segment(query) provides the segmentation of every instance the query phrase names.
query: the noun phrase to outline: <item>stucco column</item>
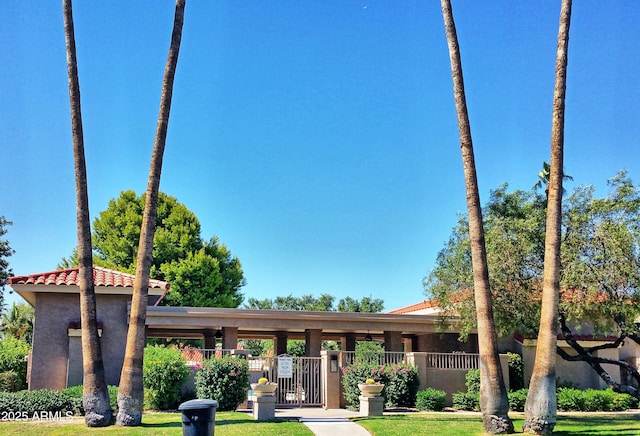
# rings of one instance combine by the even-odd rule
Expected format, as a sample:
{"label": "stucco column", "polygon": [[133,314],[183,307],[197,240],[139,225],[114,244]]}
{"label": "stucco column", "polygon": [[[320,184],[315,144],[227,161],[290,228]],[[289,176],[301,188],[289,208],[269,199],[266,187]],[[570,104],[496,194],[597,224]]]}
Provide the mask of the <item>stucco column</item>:
{"label": "stucco column", "polygon": [[204,333],[204,348],[207,349],[215,349],[216,344],[215,337],[215,332],[212,330],[205,330]]}
{"label": "stucco column", "polygon": [[322,340],[321,341],[322,333],[322,329],[305,329],[305,355],[308,357],[320,357],[321,346]]}
{"label": "stucco column", "polygon": [[331,351],[323,350],[321,351],[322,363],[322,387],[324,395],[324,409],[338,409],[341,407],[340,376],[339,359],[340,351],[330,350]]}
{"label": "stucco column", "polygon": [[402,335],[400,331],[385,331],[384,334],[385,351],[390,352],[402,352]]}
{"label": "stucco column", "polygon": [[403,338],[404,350],[402,350],[406,353],[417,351],[414,346],[414,337],[409,337],[411,338]]}
{"label": "stucco column", "polygon": [[288,335],[284,332],[277,332],[274,337],[274,347],[275,357],[287,353],[287,347]]}
{"label": "stucco column", "polygon": [[223,337],[222,340],[222,349],[236,349],[238,340],[238,327],[223,327],[222,330]]}
{"label": "stucco column", "polygon": [[342,351],[355,351],[356,345],[356,335],[353,333],[346,333],[341,339]]}

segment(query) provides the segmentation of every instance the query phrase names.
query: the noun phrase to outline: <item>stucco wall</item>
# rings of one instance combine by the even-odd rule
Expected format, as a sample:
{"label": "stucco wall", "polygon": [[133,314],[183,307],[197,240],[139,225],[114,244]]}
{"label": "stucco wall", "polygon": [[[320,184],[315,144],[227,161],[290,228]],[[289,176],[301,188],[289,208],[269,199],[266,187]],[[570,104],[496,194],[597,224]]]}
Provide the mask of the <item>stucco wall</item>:
{"label": "stucco wall", "polygon": [[[77,363],[68,368],[69,354],[69,344],[71,339],[72,363],[74,359],[74,354],[82,351],[75,343],[79,338],[70,338],[67,329],[70,322],[80,321],[79,294],[38,294],[36,302],[33,348],[29,389],[65,389],[68,378],[74,383],[83,378],[78,376],[77,371],[81,369],[81,364]],[[106,381],[111,385],[118,385],[125,347],[127,330],[127,303],[131,300],[129,295],[103,295],[97,294],[96,299],[98,321],[103,324],[103,331],[101,340]],[[68,373],[68,369],[73,373]]]}

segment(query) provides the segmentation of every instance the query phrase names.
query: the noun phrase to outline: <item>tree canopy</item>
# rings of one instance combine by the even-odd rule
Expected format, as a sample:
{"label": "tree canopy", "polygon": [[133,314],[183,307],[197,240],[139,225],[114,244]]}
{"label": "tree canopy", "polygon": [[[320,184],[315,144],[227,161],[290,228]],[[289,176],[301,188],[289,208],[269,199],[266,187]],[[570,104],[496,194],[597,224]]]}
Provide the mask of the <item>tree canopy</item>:
{"label": "tree canopy", "polygon": [[12,270],[9,266],[8,257],[12,256],[15,252],[10,246],[8,240],[3,238],[7,231],[7,227],[13,223],[9,221],[3,216],[0,216],[0,308],[2,308],[4,303],[4,286],[7,278],[12,275]]}
{"label": "tree canopy", "polygon": [[381,312],[384,308],[383,300],[373,298],[370,296],[358,300],[348,297],[339,300],[337,307],[334,307],[335,296],[323,293],[317,298],[310,294],[305,294],[300,297],[295,297],[291,294],[284,297],[279,296],[273,299],[268,298],[260,300],[250,297],[243,307],[249,309],[276,310],[294,310],[317,311],[361,312],[365,312],[374,313]]}
{"label": "tree canopy", "polygon": [[[176,306],[221,307],[237,307],[244,301],[240,289],[246,283],[240,262],[216,236],[204,241],[201,236],[201,225],[196,215],[174,197],[161,192],[159,196],[151,273],[151,278],[169,281],[172,286],[161,304]],[[107,208],[94,220],[92,234],[95,264],[130,273],[135,273],[135,267],[145,199],[145,194],[138,195],[132,190],[122,192],[118,198],[110,200]],[[76,251],[68,258],[64,258],[58,267],[65,268],[77,265]]]}
{"label": "tree canopy", "polygon": [[[562,230],[560,321],[565,338],[573,339],[573,330],[598,336],[614,335],[620,339],[629,338],[637,342],[639,334],[635,321],[640,313],[640,190],[627,175],[626,171],[622,171],[608,181],[609,191],[604,198],[596,198],[593,186],[576,187],[563,203]],[[502,185],[492,193],[489,203],[484,208],[487,249],[497,331],[505,336],[516,331],[532,338],[537,333],[544,254],[545,198],[534,190],[507,192],[508,185]],[[447,315],[458,313],[462,320],[462,338],[467,335],[475,323],[471,292],[472,281],[468,234],[465,218],[461,216],[449,240],[438,254],[436,265],[424,281],[426,295],[437,300]],[[584,349],[583,360],[594,358],[597,353]]]}

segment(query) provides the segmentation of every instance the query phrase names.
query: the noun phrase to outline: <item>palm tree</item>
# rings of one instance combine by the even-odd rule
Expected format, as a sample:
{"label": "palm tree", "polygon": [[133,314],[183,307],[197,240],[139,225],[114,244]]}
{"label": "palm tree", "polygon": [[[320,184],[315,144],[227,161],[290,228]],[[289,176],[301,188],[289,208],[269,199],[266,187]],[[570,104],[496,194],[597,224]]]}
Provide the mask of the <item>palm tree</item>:
{"label": "palm tree", "polygon": [[85,423],[91,427],[110,425],[112,416],[102,357],[101,346],[97,326],[96,303],[93,274],[93,266],[86,169],[80,101],[80,96],[72,8],[72,0],[63,0],[63,8],[68,74],[75,175],[79,273],[80,302],[83,366],[83,404],[85,411]]}
{"label": "palm tree", "polygon": [[450,0],[441,0],[442,9],[450,56],[455,101],[459,127],[460,141],[464,171],[469,222],[469,229],[474,280],[474,291],[477,320],[481,380],[480,393],[480,405],[483,417],[484,431],[489,434],[514,433],[513,423],[508,416],[508,400],[498,353],[497,338],[493,317],[492,301],[483,228],[483,221],[478,188],[471,132],[467,110],[461,62],[456,30]]}
{"label": "palm tree", "polygon": [[153,241],[155,232],[160,179],[172,98],[173,86],[181,39],[184,18],[185,0],[177,0],[170,48],[164,74],[160,107],[147,187],[142,225],[137,255],[136,271],[128,332],[124,360],[118,393],[118,412],[116,420],[117,425],[132,426],[140,425],[142,420],[143,392],[142,367],[145,342],[145,325],[148,295],[148,289],[152,259]]}
{"label": "palm tree", "polygon": [[558,322],[561,229],[564,132],[564,120],[569,34],[572,0],[563,0],[560,15],[556,62],[556,77],[554,90],[551,147],[551,160],[549,176],[543,281],[541,317],[534,366],[525,407],[525,415],[524,432],[542,435],[552,434],[557,418],[556,380],[555,376]]}
{"label": "palm tree", "polygon": [[32,343],[33,326],[34,312],[33,307],[27,304],[17,304],[14,302],[10,310],[2,315],[2,321],[0,327],[4,338],[11,337],[22,340],[28,343]]}

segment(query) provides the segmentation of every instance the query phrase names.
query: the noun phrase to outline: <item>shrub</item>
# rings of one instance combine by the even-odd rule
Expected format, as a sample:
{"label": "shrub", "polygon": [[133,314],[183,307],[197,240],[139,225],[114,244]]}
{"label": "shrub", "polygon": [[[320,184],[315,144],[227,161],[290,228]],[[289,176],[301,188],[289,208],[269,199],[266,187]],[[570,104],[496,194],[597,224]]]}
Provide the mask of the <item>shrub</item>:
{"label": "shrub", "polygon": [[367,365],[355,364],[343,368],[342,379],[342,384],[344,389],[344,393],[348,409],[359,409],[359,401],[360,391],[357,384],[365,383],[368,378],[372,379],[376,382],[383,383],[385,387],[382,392],[383,397],[385,397],[390,378],[385,366],[381,365]]}
{"label": "shrub", "polygon": [[366,365],[384,365],[384,355],[385,351],[383,345],[377,342],[366,341],[364,342],[357,342],[355,350],[355,364]]}
{"label": "shrub", "polygon": [[0,391],[5,392],[16,392],[20,390],[23,383],[20,376],[17,372],[13,371],[7,371],[0,373]]}
{"label": "shrub", "polygon": [[467,392],[473,394],[479,394],[480,390],[480,369],[469,370],[466,374],[465,379],[465,384],[467,387]]}
{"label": "shrub", "polygon": [[202,367],[196,372],[195,379],[196,393],[198,398],[203,399],[213,399],[218,401],[218,410],[223,411],[234,411],[247,397],[249,381],[248,364],[247,360],[231,356],[226,356],[217,360],[216,358],[205,361]]}
{"label": "shrub", "polygon": [[558,410],[565,411],[583,411],[585,408],[584,401],[584,397],[581,391],[577,389],[573,388],[558,388],[557,391],[557,406]]}
{"label": "shrub", "polygon": [[612,399],[612,404],[611,411],[623,411],[631,409],[634,409],[638,407],[638,399],[629,394],[625,393],[615,393]]}
{"label": "shrub", "polygon": [[520,354],[509,352],[507,354],[508,359],[508,363],[510,386],[511,390],[517,391],[524,388],[524,363],[523,359]]}
{"label": "shrub", "polygon": [[475,393],[459,393],[452,394],[452,401],[454,409],[469,411],[479,411],[479,394]]}
{"label": "shrub", "polygon": [[149,409],[165,410],[170,409],[175,409],[178,404],[180,398],[181,388],[188,375],[188,369],[186,365],[186,361],[179,349],[171,347],[155,346],[147,346],[144,352],[143,373],[144,395],[145,407]]}
{"label": "shrub", "polygon": [[[79,415],[84,415],[83,398],[83,385],[75,385],[77,386],[68,387],[61,392],[66,395],[73,401],[74,407],[74,414]],[[117,414],[118,409],[117,400],[118,387],[109,385],[108,388],[111,409],[114,414]]]}
{"label": "shrub", "polygon": [[508,392],[508,399],[510,410],[517,412],[523,412],[528,392],[528,389],[524,388],[516,391]]}
{"label": "shrub", "polygon": [[424,390],[417,393],[416,402],[416,407],[420,410],[438,411],[442,411],[445,407],[446,403],[446,395],[445,391],[439,390],[432,388],[428,388]]}
{"label": "shrub", "polygon": [[75,405],[73,399],[61,391],[43,389],[43,390],[26,391],[26,390],[13,393],[0,393],[0,413],[13,412],[18,412],[24,414],[29,417],[46,412],[56,412],[73,414]]}
{"label": "shrub", "polygon": [[9,337],[0,341],[0,373],[11,371],[15,372],[18,376],[19,383],[17,389],[22,389],[26,387],[26,378],[27,366],[26,357],[29,353],[30,345],[24,341],[11,337]]}
{"label": "shrub", "polygon": [[414,366],[404,365],[390,365],[386,367],[386,371],[389,375],[389,381],[384,390],[387,407],[414,407],[416,402],[416,398],[420,383],[418,371]]}

